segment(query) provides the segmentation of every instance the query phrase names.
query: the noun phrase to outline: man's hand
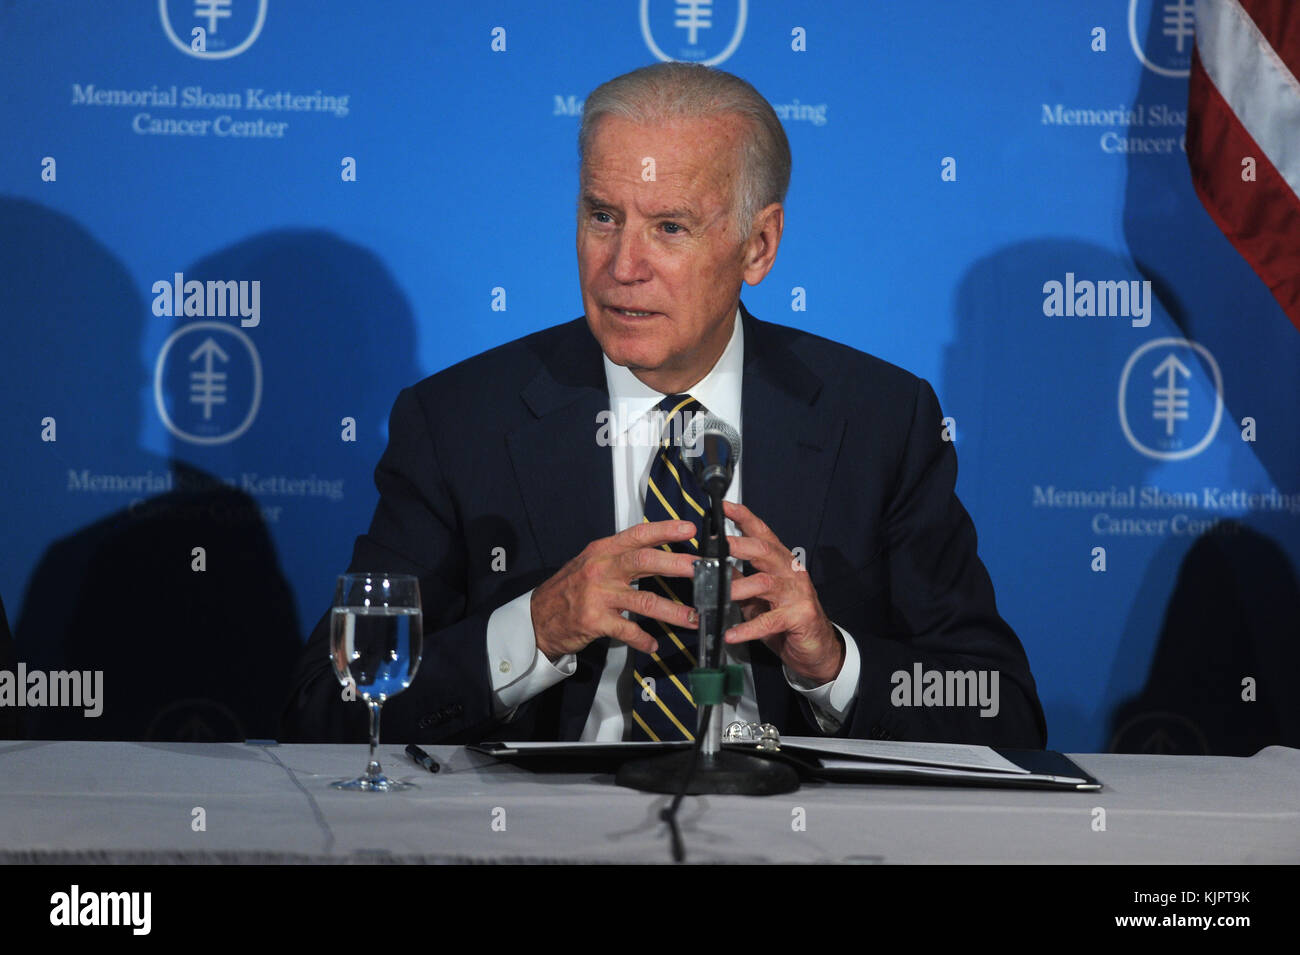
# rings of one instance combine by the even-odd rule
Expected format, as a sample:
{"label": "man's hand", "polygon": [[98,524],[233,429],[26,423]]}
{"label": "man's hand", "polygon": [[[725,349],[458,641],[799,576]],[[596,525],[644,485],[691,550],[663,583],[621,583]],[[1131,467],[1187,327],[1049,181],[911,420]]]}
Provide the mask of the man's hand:
{"label": "man's hand", "polygon": [[845,654],[844,641],[823,611],[809,576],[766,524],[742,505],[724,502],[725,513],[745,536],[728,538],[731,556],[749,562],[758,572],[732,581],[732,599],[740,606],[745,622],[728,631],[724,638],[729,645],[761,638],[790,670],[820,686],[838,677]]}
{"label": "man's hand", "polygon": [[624,610],[682,628],[696,628],[698,618],[693,608],[659,595],[632,587],[633,581],[651,576],[692,578],[695,555],[665,552],[660,545],[688,540],[697,534],[694,524],[683,521],[645,522],[607,538],[593,542],[532,593],[531,614],[538,648],[553,663],[565,654],[575,653],[600,636],[608,636],[645,652],[657,652],[658,642],[637,624],[621,615]]}

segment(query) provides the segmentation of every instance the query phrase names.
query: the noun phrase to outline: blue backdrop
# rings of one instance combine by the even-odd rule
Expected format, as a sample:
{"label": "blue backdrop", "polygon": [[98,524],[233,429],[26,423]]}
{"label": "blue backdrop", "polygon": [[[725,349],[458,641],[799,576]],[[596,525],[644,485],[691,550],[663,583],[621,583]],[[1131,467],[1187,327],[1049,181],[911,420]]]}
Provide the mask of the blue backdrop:
{"label": "blue backdrop", "polygon": [[779,109],[795,154],[784,241],[774,270],[744,301],[759,318],[797,325],[876,354],[932,381],[954,426],[962,499],[974,517],[1002,611],[1026,645],[1056,749],[1250,752],[1271,741],[1300,745],[1297,558],[1300,552],[1300,335],[1204,212],[1191,187],[1183,148],[1191,2],[1002,3],[998,4],[707,0],[552,4],[214,0],[119,4],[13,1],[0,6],[0,203],[5,472],[0,587],[27,667],[104,669],[104,714],[92,720],[67,707],[26,711],[31,736],[201,738],[273,735],[288,668],[377,501],[370,474],[385,444],[385,418],[399,387],[493,345],[581,314],[574,249],[577,127],[584,95],[605,79],[663,57],[711,62],[747,78]]}

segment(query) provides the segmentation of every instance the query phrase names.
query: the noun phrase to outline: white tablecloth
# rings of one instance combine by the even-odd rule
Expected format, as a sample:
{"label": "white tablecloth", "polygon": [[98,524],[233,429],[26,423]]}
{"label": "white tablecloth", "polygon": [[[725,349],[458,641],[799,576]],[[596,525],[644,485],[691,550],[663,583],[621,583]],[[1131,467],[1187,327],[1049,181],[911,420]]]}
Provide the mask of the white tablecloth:
{"label": "white tablecloth", "polygon": [[[536,775],[455,747],[427,747],[445,766],[431,775],[402,756],[400,744],[380,747],[385,771],[420,787],[402,794],[335,792],[328,782],[360,774],[366,759],[365,746],[56,742],[0,742],[0,862],[456,862],[461,861],[668,862],[670,846],[657,814],[668,798],[618,788],[607,775]],[[797,793],[774,797],[688,796],[679,815],[691,862],[1300,863],[1300,750],[1272,746],[1249,758],[1084,754],[1071,757],[1105,784],[1104,791],[1087,793],[883,785],[807,784]]]}

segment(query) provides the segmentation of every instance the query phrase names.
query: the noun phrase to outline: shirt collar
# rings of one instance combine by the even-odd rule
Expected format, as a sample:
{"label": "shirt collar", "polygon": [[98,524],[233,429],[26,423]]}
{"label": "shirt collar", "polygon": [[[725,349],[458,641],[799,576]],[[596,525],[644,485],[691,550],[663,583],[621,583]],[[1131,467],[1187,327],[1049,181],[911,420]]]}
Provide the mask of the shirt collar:
{"label": "shirt collar", "polygon": [[[710,371],[697,383],[684,391],[698,400],[707,410],[739,430],[741,426],[741,378],[743,371],[744,346],[743,325],[738,308],[733,319],[733,332],[724,351]],[[621,435],[652,411],[664,395],[640,381],[628,368],[614,364],[607,356],[602,356],[613,421],[613,433]]]}

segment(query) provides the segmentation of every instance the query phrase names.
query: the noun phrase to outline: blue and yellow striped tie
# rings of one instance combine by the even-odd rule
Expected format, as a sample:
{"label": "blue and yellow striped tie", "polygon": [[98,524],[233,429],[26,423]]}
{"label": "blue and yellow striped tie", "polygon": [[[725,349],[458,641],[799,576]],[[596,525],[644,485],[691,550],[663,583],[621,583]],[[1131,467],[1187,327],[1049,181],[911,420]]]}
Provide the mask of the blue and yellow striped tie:
{"label": "blue and yellow striped tie", "polygon": [[[698,639],[693,629],[679,633],[674,626],[648,618],[636,618],[638,623],[656,638],[660,649],[655,655],[633,650],[634,690],[632,716],[626,736],[631,740],[694,740],[697,719],[697,707],[690,691],[688,673],[695,667]],[[657,407],[668,416],[648,477],[643,511],[645,521],[688,520],[696,523],[697,535],[687,542],[660,545],[669,552],[698,553],[705,499],[681,451],[681,437],[691,416],[705,411],[698,401],[688,395],[668,395]],[[693,607],[693,580],[656,575],[640,579],[640,588]]]}

